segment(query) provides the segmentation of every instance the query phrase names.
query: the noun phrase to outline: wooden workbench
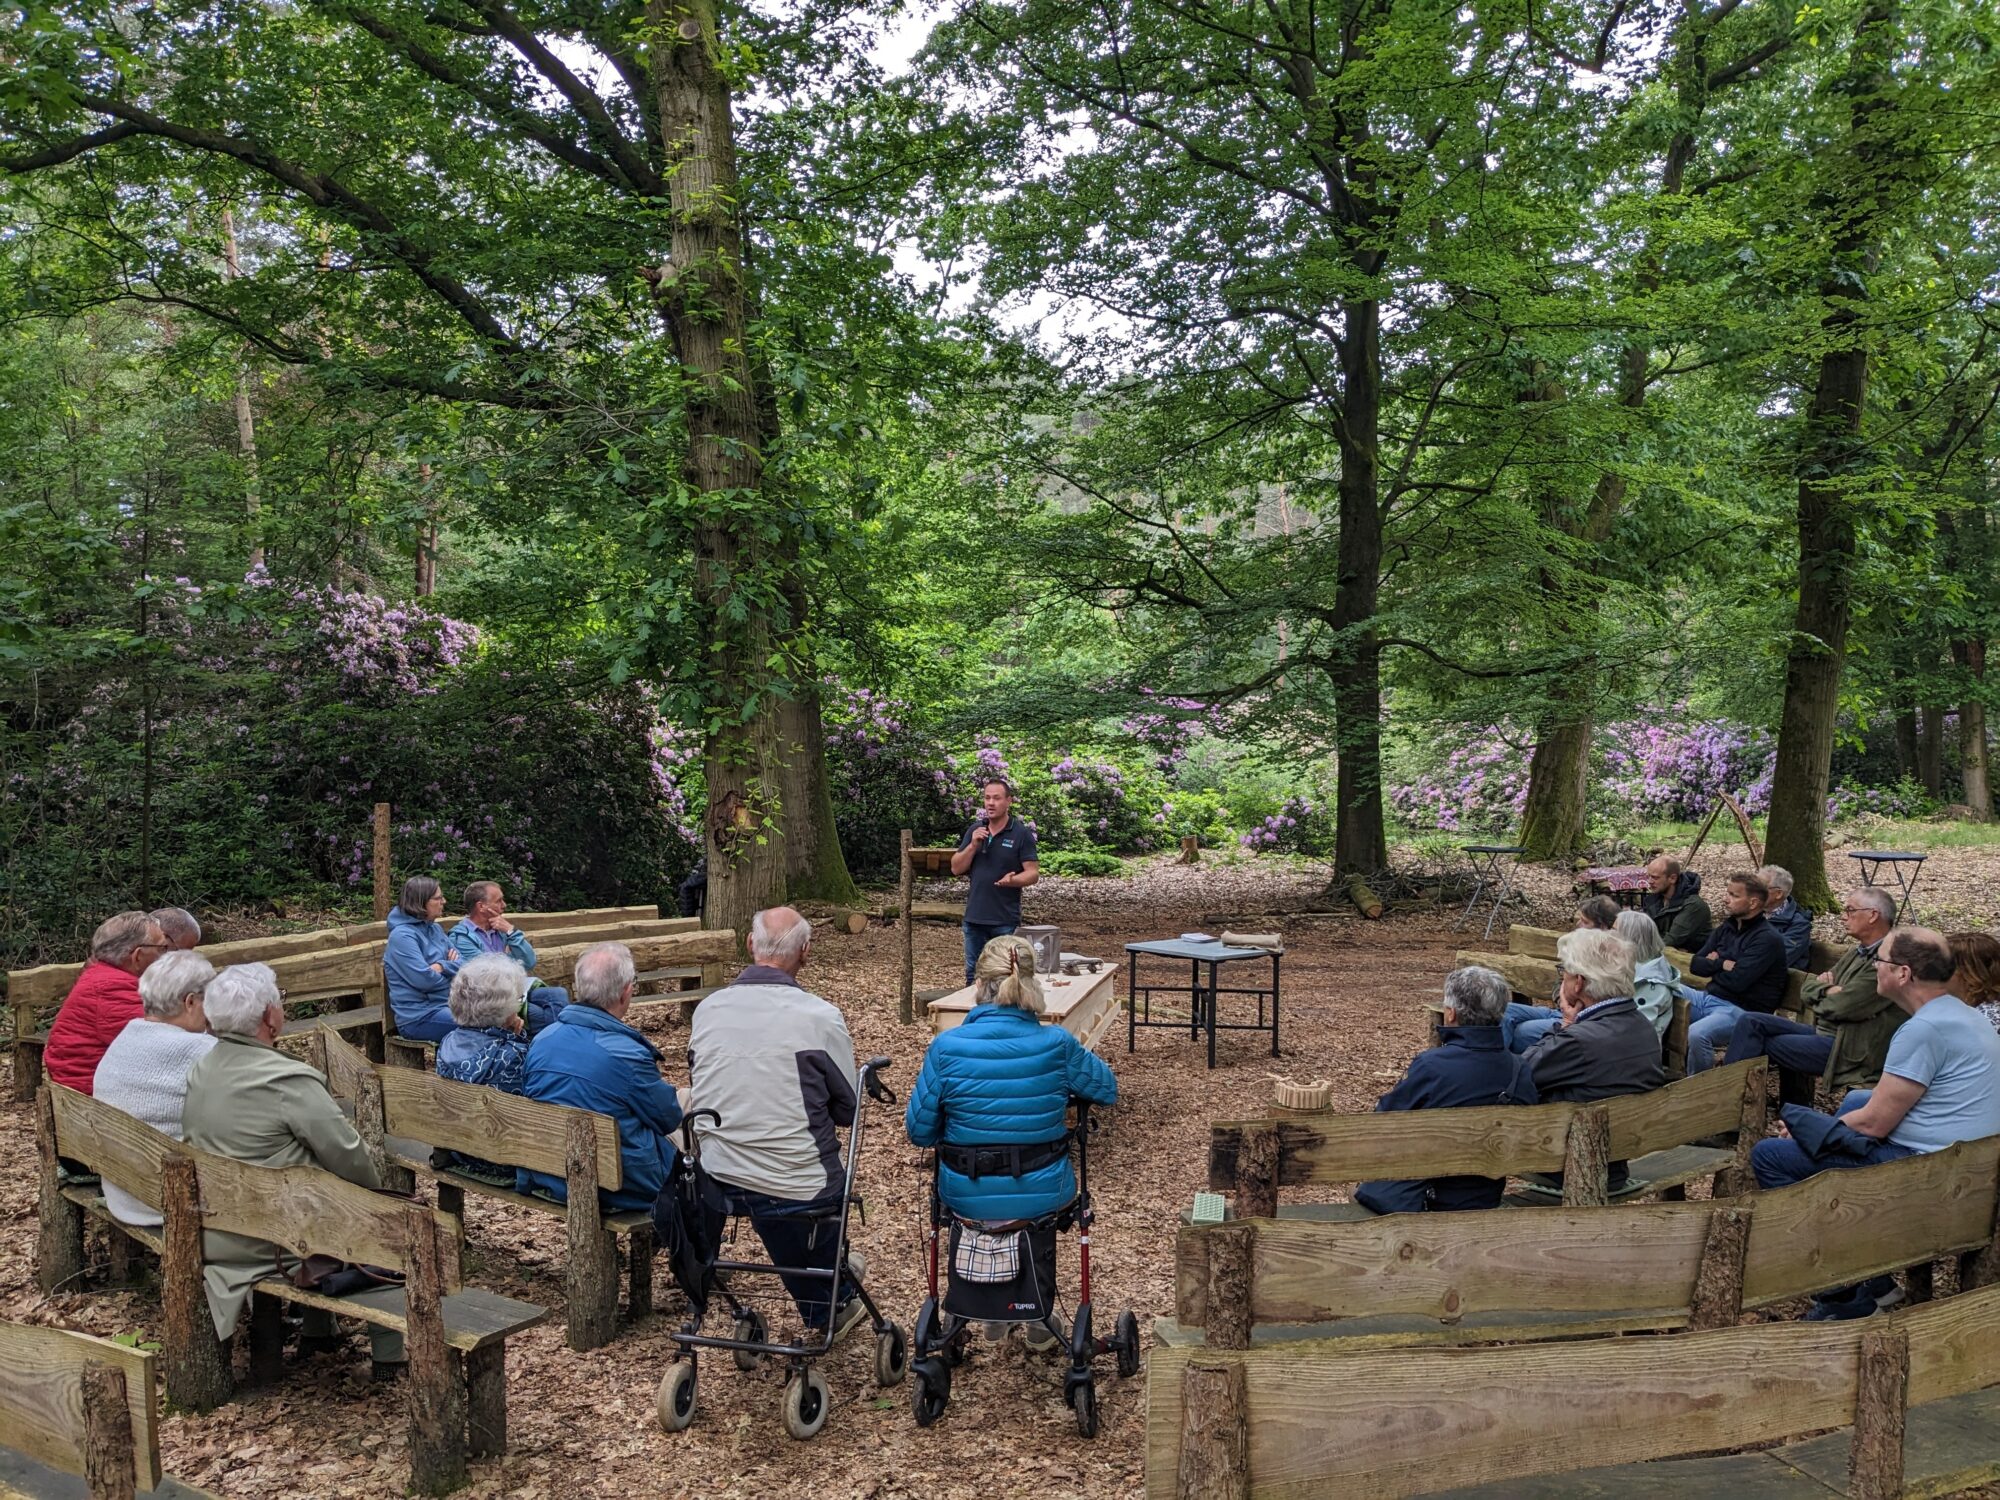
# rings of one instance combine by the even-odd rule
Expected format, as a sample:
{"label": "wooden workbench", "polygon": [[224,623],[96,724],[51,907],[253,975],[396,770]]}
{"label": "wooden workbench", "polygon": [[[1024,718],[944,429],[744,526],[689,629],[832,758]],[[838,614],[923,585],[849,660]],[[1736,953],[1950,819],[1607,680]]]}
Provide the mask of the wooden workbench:
{"label": "wooden workbench", "polygon": [[[1116,967],[1108,963],[1096,973],[1037,976],[1046,1000],[1043,1022],[1065,1026],[1088,1049],[1094,1050],[1101,1038],[1108,1033],[1120,1010],[1115,993]],[[974,987],[968,986],[929,1003],[928,1008],[934,1032],[942,1032],[958,1025],[974,1005]]]}

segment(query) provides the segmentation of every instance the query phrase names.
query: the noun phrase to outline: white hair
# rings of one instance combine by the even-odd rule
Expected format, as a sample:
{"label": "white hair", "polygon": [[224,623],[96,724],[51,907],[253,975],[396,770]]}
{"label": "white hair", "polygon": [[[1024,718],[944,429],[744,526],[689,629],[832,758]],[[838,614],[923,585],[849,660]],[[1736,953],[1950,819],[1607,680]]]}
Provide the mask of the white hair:
{"label": "white hair", "polygon": [[1897,899],[1882,887],[1865,886],[1856,888],[1847,893],[1847,899],[1850,904],[1866,907],[1876,913],[1886,925],[1894,927],[1897,911]]}
{"label": "white hair", "polygon": [[1620,912],[1612,931],[1632,948],[1635,963],[1642,964],[1664,956],[1664,944],[1657,926],[1651,917],[1637,910],[1627,910]]}
{"label": "white hair", "polygon": [[803,954],[811,942],[811,925],[794,909],[788,906],[759,911],[752,918],[748,948],[753,958],[786,961]]}
{"label": "white hair", "polygon": [[478,1029],[499,1026],[519,1011],[528,980],[525,971],[517,961],[500,953],[483,953],[465,962],[451,981],[448,1004],[453,1019],[461,1027]]}
{"label": "white hair", "polygon": [[144,1015],[159,1020],[172,1020],[181,1015],[187,994],[203,991],[217,973],[208,959],[193,951],[175,951],[165,955],[148,967],[137,982]]}
{"label": "white hair", "polygon": [[1618,934],[1595,929],[1580,929],[1562,935],[1557,944],[1558,963],[1564,971],[1583,978],[1585,997],[1592,1002],[1632,996],[1635,985],[1635,961],[1632,947]]}
{"label": "white hair", "polygon": [[591,946],[577,959],[572,979],[572,996],[577,1002],[602,1010],[609,1010],[617,1001],[621,993],[636,980],[636,968],[630,949],[622,943],[608,942]]}
{"label": "white hair", "polygon": [[1468,1026],[1499,1025],[1512,995],[1511,987],[1505,976],[1490,968],[1474,964],[1452,971],[1446,978],[1443,989],[1445,1003],[1456,1014],[1458,1024]]}
{"label": "white hair", "polygon": [[1795,888],[1794,876],[1785,868],[1773,865],[1765,865],[1756,872],[1773,893],[1789,897]]}
{"label": "white hair", "polygon": [[205,1009],[211,1031],[218,1036],[255,1036],[270,1008],[281,1005],[282,999],[274,970],[264,963],[247,963],[226,967],[210,981],[204,992]]}

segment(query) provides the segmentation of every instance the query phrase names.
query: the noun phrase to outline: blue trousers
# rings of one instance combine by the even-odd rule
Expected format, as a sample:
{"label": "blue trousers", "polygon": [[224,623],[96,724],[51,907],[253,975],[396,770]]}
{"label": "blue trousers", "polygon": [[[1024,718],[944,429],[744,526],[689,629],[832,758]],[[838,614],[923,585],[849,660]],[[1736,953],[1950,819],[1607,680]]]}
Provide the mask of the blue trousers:
{"label": "blue trousers", "polygon": [[965,969],[965,984],[973,984],[978,956],[988,942],[998,937],[1010,935],[1016,930],[1016,924],[976,924],[968,922],[963,925]]}
{"label": "blue trousers", "polygon": [[[1915,1154],[1911,1149],[1884,1141],[1875,1142],[1864,1157],[1832,1152],[1821,1158],[1810,1157],[1794,1139],[1773,1137],[1757,1142],[1751,1152],[1751,1167],[1759,1186],[1763,1188],[1783,1187],[1799,1182],[1826,1170],[1857,1168],[1894,1160]],[[1835,1113],[1837,1119],[1866,1103],[1873,1091],[1856,1089],[1848,1093]]]}
{"label": "blue trousers", "polygon": [[1727,1058],[1731,1063],[1765,1055],[1780,1069],[1817,1076],[1823,1072],[1831,1056],[1833,1037],[1819,1033],[1813,1025],[1758,1013],[1744,1013],[1739,1018],[1727,1044]]}
{"label": "blue trousers", "polygon": [[1540,1040],[1560,1022],[1560,1011],[1553,1007],[1514,1001],[1507,1005],[1500,1023],[1504,1046],[1513,1054],[1523,1053]]}
{"label": "blue trousers", "polygon": [[1690,1003],[1686,1071],[1690,1076],[1714,1066],[1716,1049],[1726,1045],[1734,1030],[1737,1020],[1745,1012],[1733,1002],[1681,985],[1680,994]]}
{"label": "blue trousers", "polygon": [[[747,1215],[774,1266],[832,1270],[838,1241],[839,1193],[808,1201],[787,1200],[731,1186],[726,1189],[732,1212]],[[831,1312],[828,1278],[785,1274],[779,1275],[809,1329],[825,1328]],[[855,1294],[855,1284],[843,1277],[836,1306]]]}

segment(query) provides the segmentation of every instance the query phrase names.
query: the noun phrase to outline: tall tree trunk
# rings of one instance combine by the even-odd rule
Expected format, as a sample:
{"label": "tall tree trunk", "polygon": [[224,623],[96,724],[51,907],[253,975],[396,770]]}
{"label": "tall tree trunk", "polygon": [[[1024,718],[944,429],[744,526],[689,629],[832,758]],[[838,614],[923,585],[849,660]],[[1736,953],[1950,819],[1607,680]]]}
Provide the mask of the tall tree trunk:
{"label": "tall tree trunk", "polygon": [[1917,716],[1914,709],[1904,709],[1895,714],[1894,731],[1899,775],[1915,779],[1919,776],[1919,757]]}
{"label": "tall tree trunk", "polygon": [[[265,554],[261,536],[261,490],[247,364],[239,359],[234,396],[234,409],[240,457],[243,466],[245,490],[245,511],[252,538],[248,561],[249,568],[255,570],[264,566]],[[221,217],[224,252],[224,278],[233,281],[241,275],[237,242],[231,209],[224,207]]]}
{"label": "tall tree trunk", "polygon": [[1332,667],[1337,756],[1335,872],[1372,874],[1388,865],[1382,794],[1380,647],[1375,628],[1383,547],[1378,491],[1380,384],[1380,306],[1374,301],[1347,302],[1339,351],[1342,372],[1344,421],[1340,437],[1338,576],[1331,618],[1335,633]]}
{"label": "tall tree trunk", "polygon": [[1529,783],[1523,809],[1520,836],[1524,860],[1552,861],[1568,858],[1581,850],[1587,842],[1588,774],[1594,722],[1587,700],[1579,691],[1576,706],[1566,721],[1552,718],[1541,731],[1531,756]]}
{"label": "tall tree trunk", "polygon": [[860,892],[846,865],[835,825],[825,754],[825,738],[818,682],[809,678],[798,682],[793,696],[784,702],[780,727],[786,747],[784,807],[787,895],[790,900],[810,899],[844,903],[857,902]]}
{"label": "tall tree trunk", "polygon": [[1917,748],[1918,778],[1926,791],[1934,800],[1944,796],[1943,760],[1945,735],[1944,726],[1945,709],[1934,704],[1920,707],[1918,719]]}
{"label": "tall tree trunk", "polygon": [[429,493],[434,470],[429,463],[420,463],[418,468],[424,515],[417,528],[414,568],[414,589],[418,598],[430,597],[435,592],[438,530],[434,497]]}
{"label": "tall tree trunk", "polygon": [[669,258],[647,276],[678,360],[691,380],[685,408],[689,436],[682,477],[703,502],[694,522],[697,591],[710,639],[703,679],[714,708],[704,743],[708,872],[707,923],[745,933],[755,911],[782,902],[786,885],[783,707],[771,681],[772,620],[761,590],[768,564],[754,527],[742,520],[742,497],[757,495],[763,481],[763,450],[756,377],[751,362],[730,87],[716,60],[719,44],[713,0],[647,0],[648,61],[666,157],[671,229]]}
{"label": "tall tree trunk", "polygon": [[1834,224],[1832,271],[1822,283],[1821,357],[1804,430],[1799,467],[1797,602],[1787,661],[1784,702],[1776,752],[1766,858],[1794,873],[1796,899],[1810,910],[1831,910],[1834,902],[1825,866],[1824,834],[1831,756],[1852,601],[1857,539],[1856,504],[1846,492],[1869,462],[1865,446],[1858,442],[1869,387],[1869,333],[1861,322],[1883,209],[1886,142],[1874,116],[1887,109],[1894,0],[1875,0],[1860,21],[1848,77],[1836,82],[1850,97],[1849,151],[1826,165],[1829,180],[1819,202],[1825,221]]}
{"label": "tall tree trunk", "polygon": [[[1982,698],[1969,695],[1958,707],[1963,800],[1978,821],[1991,821],[1993,814],[1989,770],[1985,705]],[[1984,691],[1986,641],[1977,637],[1953,642],[1953,659],[1971,675],[1976,690]]]}

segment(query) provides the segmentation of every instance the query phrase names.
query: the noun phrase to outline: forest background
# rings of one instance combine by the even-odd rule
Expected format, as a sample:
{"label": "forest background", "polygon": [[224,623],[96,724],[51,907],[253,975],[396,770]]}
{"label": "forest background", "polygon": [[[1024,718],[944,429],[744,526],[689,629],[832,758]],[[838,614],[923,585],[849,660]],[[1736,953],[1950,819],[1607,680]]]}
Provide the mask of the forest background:
{"label": "forest background", "polygon": [[1742,794],[1809,902],[1825,906],[1830,822],[1946,817],[1928,837],[1988,838],[2000,382],[2000,14],[1992,0],[1476,0],[972,0],[927,13],[851,1],[178,0],[111,10],[79,0],[10,0],[0,32],[0,957],[67,958],[104,912],[135,904],[300,911],[363,905],[369,807],[391,802],[400,872],[503,879],[517,908],[661,900],[705,856],[716,926],[785,896],[842,899],[893,863],[898,828],[949,838],[991,771],[1011,776],[1052,869],[1091,874],[1179,840],[1376,872],[1398,838],[1441,858],[1464,834],[1518,833],[1533,858],[1568,859],[1702,815],[1720,790]]}

